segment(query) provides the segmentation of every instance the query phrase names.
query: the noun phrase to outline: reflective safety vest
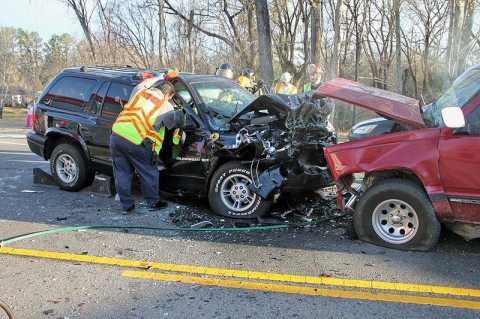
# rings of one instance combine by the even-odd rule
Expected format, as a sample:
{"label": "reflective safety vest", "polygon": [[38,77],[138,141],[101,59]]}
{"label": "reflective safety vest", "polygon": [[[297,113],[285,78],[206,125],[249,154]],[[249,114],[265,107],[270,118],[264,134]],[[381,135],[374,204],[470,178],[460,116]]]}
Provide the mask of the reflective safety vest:
{"label": "reflective safety vest", "polygon": [[181,135],[181,130],[178,128],[177,127],[174,131],[172,139],[172,141],[174,145],[178,145],[180,142],[182,136]]}
{"label": "reflective safety vest", "polygon": [[307,92],[312,91],[312,82],[307,82],[309,83],[304,84],[303,88],[303,92]]}
{"label": "reflective safety vest", "polygon": [[124,108],[112,126],[112,131],[122,137],[134,144],[139,146],[147,137],[153,144],[151,150],[158,154],[162,148],[165,132],[165,128],[163,125],[158,133],[150,130],[158,116],[174,109],[169,103],[167,99],[158,91],[150,89],[142,89],[134,95],[134,96]]}
{"label": "reflective safety vest", "polygon": [[244,88],[248,88],[253,86],[251,81],[250,78],[247,77],[242,75],[243,76],[238,77],[237,79],[237,83]]}
{"label": "reflective safety vest", "polygon": [[290,84],[287,85],[287,88],[285,93],[283,93],[285,85],[283,82],[276,82],[275,84],[274,82],[273,92],[276,94],[295,94],[297,93],[297,89],[294,85]]}

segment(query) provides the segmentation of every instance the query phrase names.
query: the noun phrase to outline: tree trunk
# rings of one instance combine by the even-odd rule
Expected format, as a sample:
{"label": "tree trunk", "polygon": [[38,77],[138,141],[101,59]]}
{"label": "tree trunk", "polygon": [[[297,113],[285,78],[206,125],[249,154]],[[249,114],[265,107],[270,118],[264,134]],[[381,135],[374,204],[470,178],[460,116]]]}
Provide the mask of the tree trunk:
{"label": "tree trunk", "polygon": [[332,59],[333,57],[331,72],[331,77],[334,78],[338,77],[339,73],[339,66],[340,42],[340,38],[342,14],[342,10],[343,0],[338,0],[336,6],[335,10],[334,33],[334,37],[333,54]]}
{"label": "tree trunk", "polygon": [[395,27],[396,49],[396,87],[397,93],[401,94],[403,93],[402,82],[402,76],[403,72],[402,67],[402,58],[401,53],[402,55],[401,44],[401,37],[400,14],[400,0],[394,0],[395,20]]}
{"label": "tree trunk", "polygon": [[[342,10],[343,0],[338,0],[336,6],[335,10],[334,33],[334,40],[331,73],[332,71],[332,78],[336,78],[339,74],[339,65],[340,43],[340,34],[341,28]],[[335,104],[334,102],[331,113],[329,117],[329,122],[333,124],[335,115]]]}
{"label": "tree trunk", "polygon": [[466,63],[466,59],[471,47],[470,43],[472,36],[473,19],[475,7],[475,0],[465,0],[465,11],[464,20],[462,24],[462,27],[460,41],[461,42],[459,48],[461,48],[458,55],[457,66],[457,71],[455,77],[459,75],[464,71]]}
{"label": "tree trunk", "polygon": [[321,49],[322,33],[320,16],[321,4],[322,6],[321,0],[312,0],[312,7],[310,15],[311,23],[311,63],[319,63],[321,55]]}
{"label": "tree trunk", "polygon": [[454,14],[455,0],[449,0],[449,11],[450,9],[449,26],[448,37],[447,42],[445,60],[446,69],[445,76],[445,81],[446,83],[450,83],[450,75],[452,72],[453,65],[452,56],[453,49],[454,25],[455,21]]}
{"label": "tree trunk", "polygon": [[166,67],[167,63],[166,62],[164,51],[164,46],[165,48],[164,41],[165,20],[164,9],[163,11],[164,4],[164,0],[157,0],[159,9],[158,13],[159,19],[158,43],[158,50],[160,66],[162,67]]}
{"label": "tree trunk", "polygon": [[247,2],[247,18],[248,30],[249,38],[252,39],[251,43],[249,43],[250,61],[248,61],[248,65],[250,65],[254,68],[256,58],[255,60],[257,50],[256,41],[253,40],[254,39],[256,35],[255,16],[255,9],[254,4],[253,2],[249,2],[248,4]]}
{"label": "tree trunk", "polygon": [[263,80],[267,83],[272,83],[274,79],[272,51],[272,44],[270,24],[270,20],[268,8],[268,4],[267,0],[255,0],[255,6],[258,35],[258,44],[260,63],[260,75]]}
{"label": "tree trunk", "polygon": [[194,12],[195,11],[191,10],[189,20],[187,37],[188,37],[189,58],[189,68],[190,72],[194,73],[195,71],[194,57],[195,53],[194,45],[193,40],[193,27],[194,21],[193,23],[194,16]]}
{"label": "tree trunk", "polygon": [[92,56],[94,62],[96,62],[96,52],[95,47],[93,41],[93,35],[89,24],[90,20],[86,7],[86,0],[61,0],[69,7],[73,9],[79,21],[90,48]]}

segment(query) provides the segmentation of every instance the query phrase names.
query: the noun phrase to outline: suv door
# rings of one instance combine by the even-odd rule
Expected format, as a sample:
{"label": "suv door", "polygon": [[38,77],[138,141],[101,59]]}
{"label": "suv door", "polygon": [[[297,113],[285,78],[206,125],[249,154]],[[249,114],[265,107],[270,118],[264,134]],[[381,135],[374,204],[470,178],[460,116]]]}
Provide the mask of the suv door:
{"label": "suv door", "polygon": [[[170,191],[186,189],[190,191],[203,191],[207,172],[209,164],[209,158],[205,151],[211,133],[198,115],[197,111],[198,107],[197,103],[189,89],[180,79],[176,78],[171,81],[175,89],[176,94],[184,100],[183,108],[187,111],[186,118],[186,126],[180,131],[184,137],[182,142],[177,145],[172,142],[173,130],[166,133],[164,142],[160,156],[165,167],[161,172],[161,188]],[[170,101],[172,105],[176,105],[176,101]]]}
{"label": "suv door", "polygon": [[98,91],[96,95],[89,111],[95,124],[91,126],[80,128],[81,134],[88,137],[88,141],[91,158],[96,164],[111,165],[111,154],[108,146],[108,142],[111,132],[111,128],[119,113],[123,110],[123,106],[128,103],[128,99],[133,89],[133,85],[113,82],[104,82]]}
{"label": "suv door", "polygon": [[[456,220],[469,222],[480,223],[480,171],[479,167],[480,153],[480,104],[466,117],[466,127],[454,130],[443,127],[439,142],[439,162],[440,174],[445,192],[448,198]],[[478,98],[472,102],[478,103]]]}

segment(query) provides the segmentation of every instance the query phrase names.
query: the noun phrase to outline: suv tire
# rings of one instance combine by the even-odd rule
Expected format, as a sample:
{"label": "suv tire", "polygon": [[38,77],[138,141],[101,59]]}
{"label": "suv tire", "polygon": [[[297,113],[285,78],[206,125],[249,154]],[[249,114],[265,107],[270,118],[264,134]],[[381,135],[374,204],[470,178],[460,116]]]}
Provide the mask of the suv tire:
{"label": "suv tire", "polygon": [[237,162],[232,162],[219,167],[212,178],[208,195],[209,202],[215,214],[227,217],[238,218],[254,218],[264,216],[272,205],[272,201],[265,199],[248,189],[248,187],[252,182],[252,177],[248,167]]}
{"label": "suv tire", "polygon": [[87,161],[82,151],[77,147],[71,144],[64,143],[56,146],[52,153],[50,161],[50,167],[52,175],[56,183],[59,185],[60,189],[67,191],[78,191],[85,187],[87,183],[91,183],[93,174],[88,168]]}
{"label": "suv tire", "polygon": [[387,179],[379,182],[368,188],[359,201],[354,213],[354,228],[359,238],[370,243],[390,248],[405,250],[415,250],[426,251],[432,249],[436,244],[440,234],[441,226],[435,215],[431,202],[422,188],[410,181],[402,179]]}

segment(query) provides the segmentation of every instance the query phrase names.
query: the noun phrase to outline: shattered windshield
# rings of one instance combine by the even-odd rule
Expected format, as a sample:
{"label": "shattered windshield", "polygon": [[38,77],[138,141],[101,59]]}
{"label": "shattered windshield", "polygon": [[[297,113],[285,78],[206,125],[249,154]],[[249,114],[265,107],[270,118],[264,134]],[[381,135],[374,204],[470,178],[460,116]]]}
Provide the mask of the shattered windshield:
{"label": "shattered windshield", "polygon": [[192,85],[203,101],[206,107],[206,110],[209,123],[214,130],[217,130],[235,114],[244,108],[256,98],[252,94],[238,85],[231,81],[217,81],[215,82],[202,82],[192,83]]}
{"label": "shattered windshield", "polygon": [[456,106],[463,108],[477,94],[480,89],[480,68],[473,68],[466,71],[455,80],[450,88],[436,101],[426,107],[422,116],[427,126],[432,127],[440,127],[444,125],[441,113],[442,109],[446,107]]}

